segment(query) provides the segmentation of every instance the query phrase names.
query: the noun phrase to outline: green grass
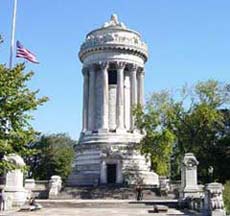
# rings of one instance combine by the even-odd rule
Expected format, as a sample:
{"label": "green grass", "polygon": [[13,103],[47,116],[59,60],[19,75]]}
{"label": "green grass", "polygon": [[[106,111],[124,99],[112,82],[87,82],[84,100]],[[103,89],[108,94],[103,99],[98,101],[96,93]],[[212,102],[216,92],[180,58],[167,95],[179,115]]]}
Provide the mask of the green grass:
{"label": "green grass", "polygon": [[229,216],[230,212],[230,181],[227,181],[224,186],[224,190],[223,195],[225,207],[226,211]]}

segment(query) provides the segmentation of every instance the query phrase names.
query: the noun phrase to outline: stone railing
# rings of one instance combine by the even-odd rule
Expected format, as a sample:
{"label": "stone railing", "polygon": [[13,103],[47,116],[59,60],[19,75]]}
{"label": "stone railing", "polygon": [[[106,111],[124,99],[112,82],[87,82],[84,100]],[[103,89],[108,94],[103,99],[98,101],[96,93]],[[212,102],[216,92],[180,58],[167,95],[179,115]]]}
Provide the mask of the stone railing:
{"label": "stone railing", "polygon": [[159,183],[160,195],[163,196],[167,196],[170,190],[169,178],[168,180],[168,178],[164,176],[160,176],[159,179]]}
{"label": "stone railing", "polygon": [[61,189],[62,185],[62,181],[60,176],[52,176],[50,180],[42,180],[26,179],[25,182],[25,188],[28,192],[28,197],[34,196],[34,197],[42,199],[51,198],[57,196]]}
{"label": "stone railing", "polygon": [[61,190],[62,186],[62,181],[60,176],[54,175],[56,176],[52,176],[49,182],[49,198],[53,198],[57,196]]}
{"label": "stone railing", "polygon": [[204,195],[203,195],[199,197],[187,197],[186,200],[186,207],[188,207],[188,208],[199,212],[203,214],[201,215],[208,216],[226,216],[226,211],[225,213],[223,198],[222,194],[223,190],[224,189],[222,184],[218,183],[210,183],[206,185],[205,186],[204,191]]}
{"label": "stone railing", "polygon": [[25,182],[25,189],[28,191],[29,195],[27,196],[31,196],[31,195],[37,198],[44,199],[44,198],[48,198],[49,186],[49,180],[38,180],[30,179],[26,179]]}
{"label": "stone railing", "polygon": [[197,184],[197,165],[199,164],[195,157],[192,153],[187,153],[184,158],[182,162],[182,178],[180,193],[180,200],[179,198],[181,208],[186,207],[196,211],[202,212],[202,215],[209,216],[225,216],[226,214],[224,207],[223,197],[222,193],[224,188],[222,184],[218,183],[210,183],[204,186]]}
{"label": "stone railing", "polygon": [[179,180],[173,180],[175,181],[170,181],[169,184],[169,192],[174,194],[174,195],[177,199],[179,196],[181,185],[181,181]]}
{"label": "stone railing", "polygon": [[205,190],[204,209],[204,215],[211,216],[225,216],[226,214],[224,207],[223,196],[223,190],[224,188],[222,184],[218,183],[210,183],[205,186]]}
{"label": "stone railing", "polygon": [[204,210],[204,196],[199,196],[201,197],[194,197],[196,198],[190,197],[186,198],[186,203],[188,208],[195,211],[199,212],[203,212]]}

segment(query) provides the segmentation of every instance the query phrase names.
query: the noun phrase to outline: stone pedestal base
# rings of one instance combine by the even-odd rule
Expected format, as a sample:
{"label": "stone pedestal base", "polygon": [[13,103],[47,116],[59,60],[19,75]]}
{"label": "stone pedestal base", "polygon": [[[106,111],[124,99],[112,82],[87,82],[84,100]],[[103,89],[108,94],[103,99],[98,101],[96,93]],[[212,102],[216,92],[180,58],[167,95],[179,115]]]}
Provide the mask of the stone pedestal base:
{"label": "stone pedestal base", "polygon": [[201,192],[199,188],[198,187],[196,188],[186,188],[181,190],[180,193],[180,198],[182,199],[186,199],[187,197],[198,198],[201,196]]}
{"label": "stone pedestal base", "polygon": [[140,139],[140,134],[129,134],[122,131],[122,133],[111,133],[103,134],[85,135],[76,149],[76,158],[74,166],[75,166],[73,173],[69,176],[68,183],[69,186],[86,185],[113,184],[123,184],[130,185],[140,183],[144,185],[159,185],[158,175],[155,173],[150,171],[150,165],[140,153],[134,149],[135,145]]}
{"label": "stone pedestal base", "polygon": [[23,188],[19,189],[14,189],[16,190],[9,188],[5,188],[4,191],[5,189],[5,194],[8,200],[10,200],[11,203],[12,201],[12,205],[18,207],[19,207],[25,204],[27,197],[28,192]]}

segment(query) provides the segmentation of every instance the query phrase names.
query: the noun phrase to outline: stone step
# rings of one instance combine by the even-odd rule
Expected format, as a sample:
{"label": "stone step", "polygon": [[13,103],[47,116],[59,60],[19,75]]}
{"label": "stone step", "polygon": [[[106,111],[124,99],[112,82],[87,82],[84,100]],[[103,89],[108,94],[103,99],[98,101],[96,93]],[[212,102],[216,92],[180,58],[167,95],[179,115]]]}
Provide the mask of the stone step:
{"label": "stone step", "polygon": [[74,199],[70,200],[35,200],[45,208],[142,208],[153,209],[154,205],[162,205],[167,206],[170,208],[177,208],[178,206],[178,200],[153,200],[149,201],[145,200],[140,201],[128,200],[77,200]]}
{"label": "stone step", "polygon": [[[118,186],[101,186],[97,187],[65,187],[61,192],[55,199],[116,199],[131,200],[135,200],[136,198],[136,193],[135,188],[124,187]],[[151,188],[153,189],[144,189],[143,192],[143,199],[147,200],[158,199],[163,199],[161,200],[168,199],[172,199],[176,198],[174,196],[162,197],[157,196],[157,189]]]}

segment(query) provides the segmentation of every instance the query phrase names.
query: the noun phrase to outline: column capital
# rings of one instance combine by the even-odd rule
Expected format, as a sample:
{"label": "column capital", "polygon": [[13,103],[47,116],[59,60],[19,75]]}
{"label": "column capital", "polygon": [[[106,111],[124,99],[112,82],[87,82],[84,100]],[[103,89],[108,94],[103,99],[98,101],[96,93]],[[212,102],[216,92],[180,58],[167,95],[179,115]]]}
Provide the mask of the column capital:
{"label": "column capital", "polygon": [[90,64],[86,66],[88,69],[89,73],[92,72],[96,71],[95,70],[95,64]]}
{"label": "column capital", "polygon": [[137,71],[137,76],[140,77],[142,76],[142,78],[145,74],[144,68],[140,67],[139,67]]}
{"label": "column capital", "polygon": [[89,71],[89,68],[87,67],[83,67],[82,70],[82,74],[85,76],[87,76]]}
{"label": "column capital", "polygon": [[124,70],[126,65],[126,62],[116,61],[117,62],[113,62],[115,63],[116,69],[120,70]]}
{"label": "column capital", "polygon": [[109,66],[109,62],[99,62],[98,64],[100,68],[100,69],[104,70],[108,70]]}
{"label": "column capital", "polygon": [[137,64],[129,64],[128,67],[129,71],[132,72],[137,72],[137,71],[139,67]]}
{"label": "column capital", "polygon": [[143,73],[144,75],[144,68],[142,67],[138,67],[138,71],[141,75]]}

